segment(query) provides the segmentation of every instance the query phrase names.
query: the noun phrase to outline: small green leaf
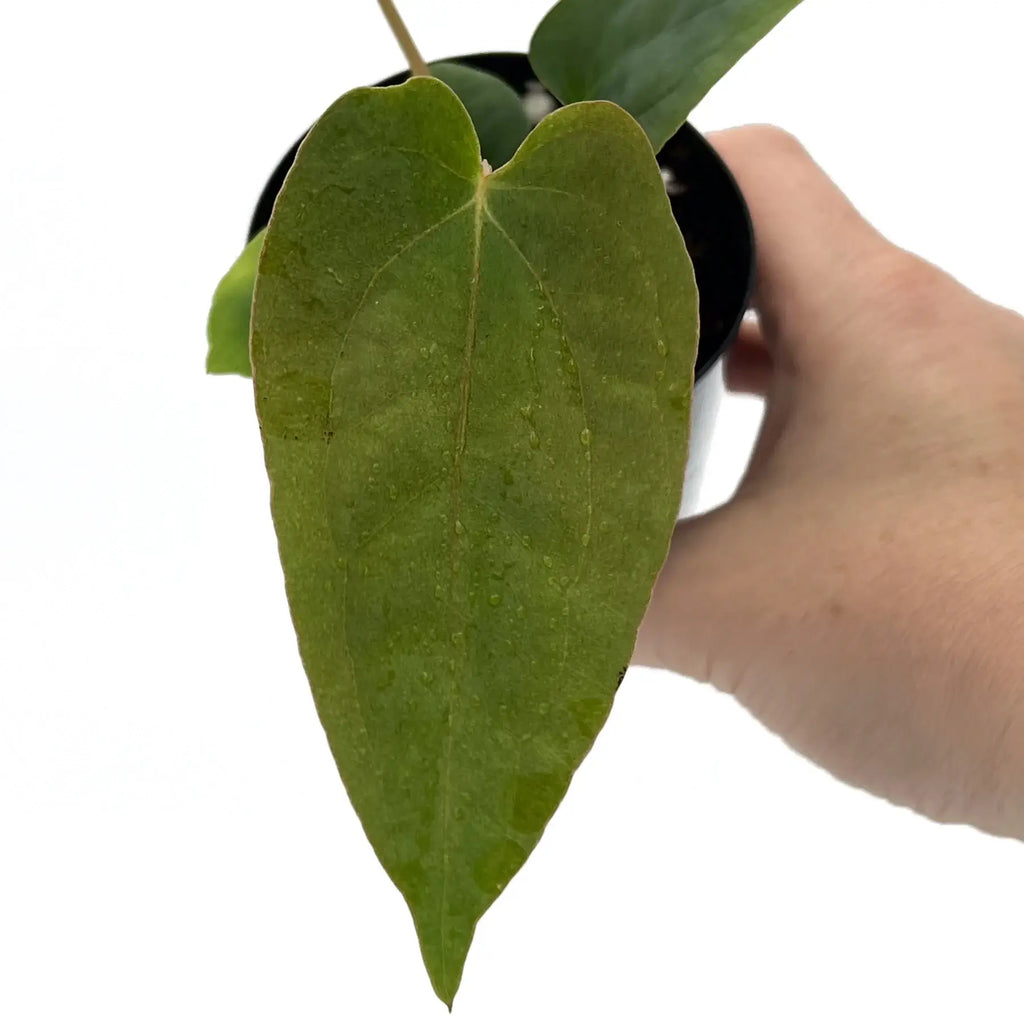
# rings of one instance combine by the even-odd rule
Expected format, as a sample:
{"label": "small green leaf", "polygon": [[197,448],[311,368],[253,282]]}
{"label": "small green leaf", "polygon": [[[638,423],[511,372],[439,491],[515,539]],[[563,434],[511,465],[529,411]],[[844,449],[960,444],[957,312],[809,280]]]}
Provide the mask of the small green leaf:
{"label": "small green leaf", "polygon": [[502,170],[485,177],[473,125],[455,95],[436,79],[416,78],[397,88],[356,90],[337,101],[313,127],[275,205],[257,277],[252,338],[256,401],[291,612],[318,712],[349,795],[381,862],[410,905],[432,986],[450,1006],[476,924],[531,852],[608,713],[674,526],[685,461],[697,331],[695,279],[650,146],[636,122],[614,104],[567,106],[544,120]]}
{"label": "small green leaf", "polygon": [[431,65],[431,72],[454,91],[466,108],[478,134],[482,154],[493,168],[498,168],[509,161],[529,132],[531,125],[524,110],[521,98],[507,83],[495,75],[461,64],[446,62]]}
{"label": "small green leaf", "polygon": [[207,323],[208,352],[206,364],[207,372],[213,374],[236,374],[251,377],[249,342],[251,306],[259,256],[266,230],[258,233],[247,245],[217,286],[213,299]]}
{"label": "small green leaf", "polygon": [[564,103],[605,98],[625,108],[642,124],[656,151],[676,132],[709,89],[801,0],[560,0],[539,25],[530,44],[530,62],[544,85]]}

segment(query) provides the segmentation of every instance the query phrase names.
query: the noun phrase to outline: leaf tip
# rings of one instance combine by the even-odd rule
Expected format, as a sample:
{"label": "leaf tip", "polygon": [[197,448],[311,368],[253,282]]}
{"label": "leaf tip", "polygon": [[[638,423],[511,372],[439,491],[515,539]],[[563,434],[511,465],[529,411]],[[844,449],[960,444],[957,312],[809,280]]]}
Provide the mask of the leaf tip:
{"label": "leaf tip", "polygon": [[436,971],[425,955],[425,963],[432,986],[436,995],[447,1008],[451,1014],[455,998],[461,983],[462,971],[462,964],[460,964],[453,977],[451,972],[442,968]]}

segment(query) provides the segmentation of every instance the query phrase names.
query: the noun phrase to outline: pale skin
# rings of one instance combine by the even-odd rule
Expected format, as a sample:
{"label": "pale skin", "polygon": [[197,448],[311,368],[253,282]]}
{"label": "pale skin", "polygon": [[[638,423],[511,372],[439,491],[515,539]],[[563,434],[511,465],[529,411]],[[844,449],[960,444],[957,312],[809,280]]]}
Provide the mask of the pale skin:
{"label": "pale skin", "polygon": [[772,127],[746,127],[710,137],[748,198],[758,246],[757,324],[748,324],[726,363],[727,382],[732,389],[766,396],[766,417],[748,470],[735,497],[725,507],[679,525],[639,637],[633,661],[706,681],[730,694],[771,730],[838,778],[939,821],[971,824],[990,833],[1024,839],[1024,318],[979,298],[936,267],[890,244],[864,220],[794,138]]}

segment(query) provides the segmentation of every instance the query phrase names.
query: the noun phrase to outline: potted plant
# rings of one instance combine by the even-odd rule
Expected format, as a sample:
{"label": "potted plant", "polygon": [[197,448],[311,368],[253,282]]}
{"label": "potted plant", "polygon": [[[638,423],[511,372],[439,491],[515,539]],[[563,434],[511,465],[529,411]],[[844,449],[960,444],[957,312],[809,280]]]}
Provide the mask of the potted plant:
{"label": "potted plant", "polygon": [[688,487],[695,483],[721,387],[720,361],[744,314],[751,280],[752,239],[745,207],[726,169],[685,119],[707,89],[799,0],[560,0],[535,31],[529,56],[491,53],[427,67],[390,0],[378,0],[410,64],[410,72],[342,95],[283,159],[256,208],[248,245],[217,289],[210,317],[208,371],[252,374],[290,609],[316,705],[344,783],[375,851],[410,906],[433,989],[451,1007],[476,922],[527,858],[607,717],[677,518],[690,440]]}

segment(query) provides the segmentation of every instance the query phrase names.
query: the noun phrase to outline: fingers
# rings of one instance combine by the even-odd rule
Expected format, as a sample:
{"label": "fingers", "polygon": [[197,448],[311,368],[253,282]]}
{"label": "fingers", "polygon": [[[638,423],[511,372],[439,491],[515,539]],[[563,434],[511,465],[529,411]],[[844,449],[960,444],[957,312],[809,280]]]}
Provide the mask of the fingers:
{"label": "fingers", "polygon": [[735,393],[766,397],[771,383],[773,368],[772,358],[757,321],[744,320],[737,338],[725,357],[725,382],[729,390]]}
{"label": "fingers", "polygon": [[797,365],[821,359],[822,345],[835,335],[835,329],[865,304],[869,292],[864,267],[894,249],[868,224],[795,139],[779,129],[766,126],[752,126],[711,134],[709,139],[733,173],[748,204],[753,221],[758,258],[758,286],[756,303],[768,343],[781,356]]}
{"label": "fingers", "polygon": [[737,528],[735,507],[728,505],[677,524],[668,558],[659,576],[635,645],[633,663],[650,667],[667,669],[726,689],[735,666],[722,662],[721,651],[739,656],[746,654],[746,631],[751,624],[739,609],[753,587],[759,592],[760,576],[768,552],[759,549],[757,539],[762,531]]}

